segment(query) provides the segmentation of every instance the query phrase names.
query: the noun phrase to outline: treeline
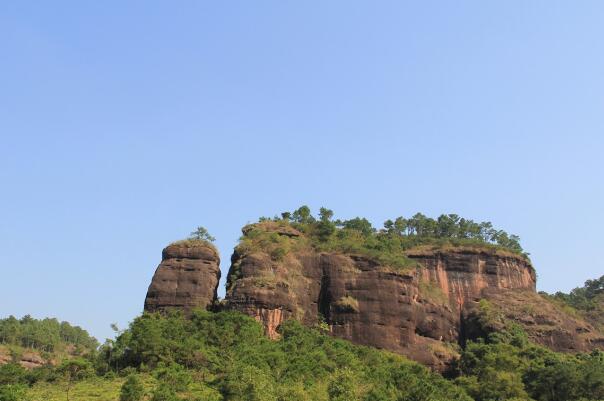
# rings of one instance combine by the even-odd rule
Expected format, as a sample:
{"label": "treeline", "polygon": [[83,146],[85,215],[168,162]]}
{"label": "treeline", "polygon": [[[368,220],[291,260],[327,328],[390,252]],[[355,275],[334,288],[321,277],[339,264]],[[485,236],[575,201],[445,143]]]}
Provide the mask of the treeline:
{"label": "treeline", "polygon": [[64,349],[67,345],[71,345],[81,350],[94,350],[98,345],[97,340],[89,335],[87,331],[77,326],[73,326],[66,322],[60,322],[56,319],[52,318],[40,319],[34,319],[29,314],[19,319],[12,316],[5,319],[0,319],[0,343],[5,344],[15,345],[47,352],[52,352]]}
{"label": "treeline", "polygon": [[[334,212],[326,208],[321,208],[317,217],[313,216],[308,206],[303,206],[292,212],[285,212],[271,220],[278,221],[285,221],[316,237],[323,242],[328,242],[334,234],[341,230],[346,231],[354,230],[360,233],[366,238],[371,236],[384,237],[398,237],[402,239],[401,245],[411,244],[428,243],[432,240],[453,240],[463,243],[485,244],[494,245],[505,248],[517,253],[523,253],[519,236],[509,234],[503,230],[495,229],[491,222],[478,222],[461,217],[456,214],[443,214],[434,219],[418,213],[408,218],[402,216],[386,221],[382,229],[377,229],[365,218],[358,217],[347,220],[333,219]],[[268,219],[263,217],[260,221]]]}
{"label": "treeline", "polygon": [[118,336],[116,340],[101,347],[101,354],[97,368],[100,372],[133,368],[139,371],[153,371],[158,380],[151,399],[178,400],[176,393],[189,391],[193,398],[211,401],[370,401],[403,400],[430,401],[472,401],[463,391],[449,381],[422,366],[403,357],[371,348],[356,346],[349,342],[328,336],[319,328],[308,328],[293,320],[283,323],[279,329],[281,337],[275,342],[264,335],[262,326],[252,318],[236,312],[211,313],[197,310],[188,320],[178,313],[162,316],[155,314],[145,314],[133,321],[129,328]]}
{"label": "treeline", "polygon": [[504,231],[495,229],[491,222],[475,222],[472,220],[461,217],[456,214],[442,214],[436,219],[431,218],[417,212],[415,215],[409,218],[402,217],[398,217],[394,220],[387,220],[384,224],[384,229],[389,233],[404,236],[414,236],[432,238],[474,239],[486,243],[495,244],[518,252],[522,252],[522,248],[520,245],[520,238],[516,235],[511,235]]}
{"label": "treeline", "polygon": [[565,302],[576,309],[586,311],[592,311],[602,307],[602,303],[604,302],[604,276],[599,277],[601,278],[586,281],[583,287],[579,287],[574,289],[568,294],[561,292],[554,293],[554,297]]}
{"label": "treeline", "polygon": [[574,289],[569,293],[557,292],[553,295],[549,295],[544,293],[542,295],[546,296],[573,309],[602,330],[604,330],[604,275],[597,279],[587,280],[582,287],[578,287]]}
{"label": "treeline", "polygon": [[[459,359],[448,372],[448,379],[398,355],[368,347],[359,346],[329,336],[320,323],[314,328],[305,327],[295,321],[286,321],[278,328],[281,336],[276,342],[265,337],[261,325],[251,317],[235,312],[218,312],[194,311],[188,319],[176,312],[167,315],[145,314],[137,318],[113,340],[107,341],[98,351],[87,354],[82,358],[66,359],[58,366],[46,366],[28,371],[16,364],[0,365],[0,400],[27,401],[28,386],[41,381],[54,382],[68,394],[76,382],[97,376],[90,383],[95,387],[102,380],[114,381],[117,375],[128,376],[122,387],[120,401],[176,401],[193,400],[216,401],[387,401],[395,400],[416,401],[592,401],[604,399],[604,353],[598,350],[588,354],[561,354],[531,343],[520,326],[507,322],[504,329],[467,342]],[[480,320],[500,319],[491,305],[483,300],[480,304]]]}

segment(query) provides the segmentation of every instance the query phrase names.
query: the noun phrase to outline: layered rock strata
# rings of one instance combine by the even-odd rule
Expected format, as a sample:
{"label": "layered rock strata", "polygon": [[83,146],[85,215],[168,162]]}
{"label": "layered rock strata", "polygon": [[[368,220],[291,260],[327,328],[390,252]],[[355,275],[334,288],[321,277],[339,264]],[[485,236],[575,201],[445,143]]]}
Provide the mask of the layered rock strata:
{"label": "layered rock strata", "polygon": [[[243,312],[263,323],[268,337],[277,338],[279,324],[292,317],[310,326],[327,327],[332,335],[357,343],[393,351],[439,370],[444,370],[466,341],[504,327],[487,327],[481,316],[481,300],[486,299],[497,312],[501,322],[511,320],[521,324],[534,341],[558,351],[587,351],[596,347],[604,348],[604,338],[600,332],[580,318],[571,316],[535,292],[536,274],[529,260],[523,256],[492,247],[418,247],[407,251],[407,257],[412,261],[409,268],[402,269],[384,265],[362,255],[314,251],[300,231],[270,223],[243,227],[243,240],[232,255],[227,284],[226,298],[220,307]],[[218,255],[214,247],[204,242],[187,241],[168,246],[150,285],[144,310],[152,311],[179,308],[189,311],[193,308],[213,308],[220,274]]]}
{"label": "layered rock strata", "polygon": [[[359,255],[312,251],[307,248],[289,253],[277,261],[268,251],[234,252],[228,279],[227,300],[228,308],[240,311],[254,317],[264,325],[269,336],[278,337],[278,327],[285,319],[295,318],[311,326],[323,320],[333,335],[359,344],[373,346],[402,354],[441,371],[456,356],[459,345],[468,333],[463,332],[465,319],[471,315],[480,299],[487,298],[505,308],[507,294],[528,294],[545,316],[537,317],[538,322],[550,321],[549,325],[561,324],[560,332],[534,331],[537,342],[561,351],[573,351],[589,349],[600,340],[593,328],[582,321],[559,317],[559,311],[535,292],[536,276],[528,258],[502,250],[486,247],[454,247],[444,248],[420,247],[408,251],[408,257],[418,263],[416,267],[405,269],[395,269]],[[510,308],[508,317],[528,326],[533,324],[523,320]]]}
{"label": "layered rock strata", "polygon": [[151,312],[162,311],[173,308],[177,308],[188,312],[194,308],[200,308],[207,309],[213,304],[217,297],[216,292],[220,277],[219,256],[215,247],[205,241],[197,240],[186,240],[169,245],[162,251],[162,260],[156,270],[148,290],[144,305],[144,309]]}

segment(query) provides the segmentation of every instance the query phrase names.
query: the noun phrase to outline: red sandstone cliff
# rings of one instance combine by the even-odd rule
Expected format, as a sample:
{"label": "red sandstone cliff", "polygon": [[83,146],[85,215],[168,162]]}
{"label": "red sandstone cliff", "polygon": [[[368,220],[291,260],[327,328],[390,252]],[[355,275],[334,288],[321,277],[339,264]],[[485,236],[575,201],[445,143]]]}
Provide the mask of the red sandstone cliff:
{"label": "red sandstone cliff", "polygon": [[[280,323],[287,318],[294,318],[313,326],[323,318],[333,335],[361,344],[391,350],[441,370],[455,354],[458,345],[471,330],[464,318],[470,315],[481,298],[490,299],[508,313],[507,317],[516,320],[525,326],[530,336],[540,343],[560,351],[586,350],[598,343],[604,346],[599,333],[580,319],[559,318],[561,312],[535,292],[536,276],[528,258],[498,249],[474,247],[419,247],[408,251],[408,257],[417,262],[417,267],[401,270],[382,265],[366,257],[348,254],[317,252],[304,248],[290,252],[280,259],[272,258],[270,252],[256,250],[234,253],[228,279],[227,302],[229,308],[249,314],[263,323],[269,336],[275,337]],[[536,332],[534,325],[521,319],[518,312],[506,307],[506,294],[513,294],[512,300],[529,294],[533,307],[549,316],[549,321],[558,323],[560,333],[546,337]],[[284,236],[269,226],[263,227]]]}
{"label": "red sandstone cliff", "polygon": [[206,309],[214,302],[220,277],[219,258],[218,253],[214,246],[204,241],[196,240],[186,240],[169,245],[162,251],[162,260],[156,270],[146,296],[144,309],[151,312],[174,308],[178,308],[187,311],[198,307]]}
{"label": "red sandstone cliff", "polygon": [[[255,318],[263,324],[268,335],[273,338],[278,337],[278,326],[286,319],[295,318],[308,325],[326,323],[332,335],[360,344],[391,350],[438,369],[443,369],[456,354],[459,345],[467,339],[502,327],[486,327],[479,318],[478,300],[488,299],[502,319],[511,319],[521,324],[533,340],[558,351],[583,351],[604,346],[604,336],[581,319],[570,316],[535,292],[536,274],[528,259],[522,256],[498,249],[485,247],[419,247],[409,250],[406,256],[417,263],[406,269],[396,269],[360,255],[316,251],[306,243],[303,234],[292,228],[266,223],[252,226],[268,233],[266,247],[246,246],[245,237],[259,235],[249,226],[244,228],[244,240],[233,254],[227,283],[226,308],[243,312]],[[187,310],[196,307],[208,308],[213,304],[220,275],[218,254],[212,246],[202,242],[189,241],[167,246],[149,289],[144,310],[153,311],[175,307]],[[286,246],[287,252],[278,252],[270,244]]]}

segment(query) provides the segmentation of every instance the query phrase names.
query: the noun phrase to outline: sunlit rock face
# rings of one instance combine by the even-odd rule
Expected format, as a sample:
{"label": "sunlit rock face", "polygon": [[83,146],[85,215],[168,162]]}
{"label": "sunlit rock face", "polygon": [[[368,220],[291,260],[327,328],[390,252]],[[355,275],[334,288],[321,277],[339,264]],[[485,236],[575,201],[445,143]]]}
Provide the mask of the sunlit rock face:
{"label": "sunlit rock face", "polygon": [[220,277],[219,258],[217,250],[211,245],[205,241],[189,240],[169,245],[162,251],[162,260],[156,270],[148,290],[144,306],[145,311],[154,312],[176,308],[189,312],[195,308],[208,309],[215,301],[217,288]]}
{"label": "sunlit rock face", "polygon": [[[247,314],[262,323],[268,336],[274,339],[279,338],[279,326],[287,319],[296,319],[309,326],[318,326],[335,336],[363,345],[371,346],[399,353],[438,370],[444,370],[458,354],[459,345],[486,333],[502,329],[495,320],[490,327],[480,317],[480,300],[487,300],[499,317],[521,323],[531,339],[554,350],[568,352],[585,351],[604,346],[604,339],[600,332],[580,318],[571,316],[535,292],[536,274],[528,259],[504,250],[486,247],[417,247],[406,252],[412,263],[407,269],[391,268],[361,255],[314,251],[310,246],[303,246],[278,254],[257,248],[236,248],[231,259],[225,302],[216,303],[216,291],[220,277],[218,253],[214,247],[202,241],[184,241],[167,247],[150,285],[145,302],[145,311],[160,311],[175,308],[188,312],[194,308],[235,310]],[[303,234],[295,230],[263,224],[272,242],[287,238],[295,242],[304,240]],[[243,235],[259,235],[248,226],[243,229]]]}
{"label": "sunlit rock face", "polygon": [[308,251],[291,252],[278,261],[261,251],[243,254],[234,253],[229,274],[226,300],[228,308],[246,313],[263,323],[269,336],[278,337],[278,327],[285,319],[295,318],[308,325],[316,325],[323,321],[334,336],[344,338],[358,344],[368,345],[400,353],[440,370],[455,356],[455,345],[460,337],[462,310],[465,304],[479,299],[485,288],[522,289],[535,292],[535,272],[527,259],[507,252],[483,251],[459,248],[445,251],[419,249],[409,253],[409,257],[417,262],[417,267],[404,270],[389,268],[360,255]]}

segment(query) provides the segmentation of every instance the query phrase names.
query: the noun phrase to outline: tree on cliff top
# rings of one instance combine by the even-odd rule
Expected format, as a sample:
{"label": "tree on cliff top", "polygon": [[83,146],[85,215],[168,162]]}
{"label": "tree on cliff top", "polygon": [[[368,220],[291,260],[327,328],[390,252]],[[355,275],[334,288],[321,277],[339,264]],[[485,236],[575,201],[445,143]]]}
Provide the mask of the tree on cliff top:
{"label": "tree on cliff top", "polygon": [[191,233],[191,239],[204,240],[204,241],[213,242],[215,241],[215,237],[211,236],[206,228],[202,226],[198,226],[196,230],[192,232]]}

